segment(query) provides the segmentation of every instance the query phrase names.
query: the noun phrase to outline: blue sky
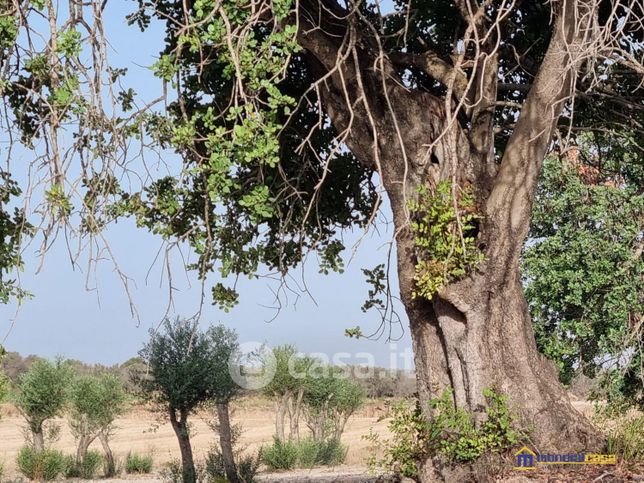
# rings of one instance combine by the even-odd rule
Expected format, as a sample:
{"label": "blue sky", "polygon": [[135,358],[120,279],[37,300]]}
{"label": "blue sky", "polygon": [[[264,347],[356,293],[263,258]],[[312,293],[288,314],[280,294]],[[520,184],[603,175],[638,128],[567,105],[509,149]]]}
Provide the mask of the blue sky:
{"label": "blue sky", "polygon": [[[14,305],[0,306],[0,340],[9,350],[49,357],[60,355],[85,361],[109,364],[122,362],[136,353],[147,338],[149,329],[157,326],[168,309],[168,279],[163,273],[163,263],[153,263],[162,244],[160,239],[134,227],[133,223],[126,221],[111,227],[106,234],[121,271],[131,278],[131,295],[140,319],[133,318],[123,285],[111,262],[106,259],[89,278],[93,291],[86,291],[86,265],[72,266],[66,245],[61,238],[50,250],[39,273],[35,273],[39,265],[37,254],[38,242],[29,246],[24,254],[26,267],[21,277],[22,286],[36,296],[19,308]],[[279,285],[266,279],[240,282],[241,303],[227,315],[211,305],[208,296],[200,316],[203,324],[222,322],[238,331],[241,342],[256,341],[270,344],[295,343],[303,352],[347,352],[354,355],[354,362],[363,363],[367,360],[361,352],[371,353],[378,365],[389,367],[397,353],[408,351],[411,345],[406,324],[392,327],[392,337],[401,337],[392,347],[385,336],[376,341],[347,339],[343,329],[360,324],[366,334],[375,330],[380,322],[377,314],[363,314],[360,309],[368,290],[361,268],[371,268],[386,260],[391,233],[382,227],[380,234],[371,233],[363,238],[359,249],[342,275],[319,275],[314,254],[302,272],[293,276],[299,280],[304,279],[310,294],[290,295],[279,312],[274,309],[274,292]],[[158,25],[143,33],[125,24],[125,16],[135,8],[135,2],[108,1],[106,28],[113,50],[111,57],[113,64],[129,69],[128,82],[145,100],[158,96],[160,85],[147,68],[155,61],[163,34]],[[191,317],[199,308],[201,284],[192,273],[184,273],[177,253],[170,259],[173,270],[173,303],[168,313]],[[24,169],[33,155],[24,150],[17,151],[12,162],[12,169]],[[363,233],[347,233],[346,246],[350,247]],[[207,281],[206,292],[218,280],[213,274]],[[168,163],[179,163],[178,159],[169,155]]]}

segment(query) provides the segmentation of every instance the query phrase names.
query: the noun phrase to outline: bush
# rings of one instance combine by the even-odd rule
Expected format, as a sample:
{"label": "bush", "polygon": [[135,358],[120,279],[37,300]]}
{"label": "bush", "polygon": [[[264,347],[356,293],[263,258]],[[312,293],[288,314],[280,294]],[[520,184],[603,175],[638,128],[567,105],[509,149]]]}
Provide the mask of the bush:
{"label": "bush", "polygon": [[297,467],[310,468],[317,466],[332,466],[340,464],[344,462],[346,456],[347,450],[337,439],[330,439],[322,442],[311,439],[305,439],[295,444],[297,451]]}
{"label": "bush", "polygon": [[93,479],[96,474],[98,469],[103,463],[104,459],[101,453],[94,450],[90,450],[86,454],[84,459],[79,463],[76,462],[74,456],[70,455],[66,457],[66,477],[68,478],[77,477],[85,479]]}
{"label": "bush", "polygon": [[340,441],[336,439],[330,439],[320,444],[318,457],[319,465],[329,466],[333,466],[341,464],[345,461],[348,449],[346,446],[342,445]]}
{"label": "bush", "polygon": [[0,481],[1,483],[4,472],[5,468],[4,466],[4,463],[0,462]]}
{"label": "bush", "polygon": [[19,471],[26,477],[31,480],[43,480],[48,481],[53,480],[67,473],[68,469],[68,460],[62,452],[51,449],[46,449],[39,452],[35,450],[30,446],[23,446],[18,453],[16,461]]}
{"label": "bush", "polygon": [[297,443],[297,465],[304,468],[311,468],[320,464],[319,458],[320,452],[320,443],[312,439],[305,439]]}
{"label": "bush", "polygon": [[[181,460],[176,458],[164,464],[160,472],[161,481],[165,483],[183,483],[183,472]],[[224,477],[212,476],[211,478],[203,464],[197,464],[195,465],[196,479],[196,483],[225,483],[226,481]],[[245,483],[244,480],[241,481]]]}
{"label": "bush", "polygon": [[312,439],[306,439],[299,441],[281,441],[275,437],[273,445],[261,449],[261,461],[271,469],[311,468],[317,466],[331,466],[341,464],[346,459],[347,448],[335,439],[331,439],[324,441],[319,441]]}
{"label": "bush", "polygon": [[453,405],[451,391],[447,390],[439,397],[430,401],[434,417],[428,421],[422,411],[418,400],[413,408],[403,402],[392,407],[392,418],[389,427],[394,439],[382,442],[376,434],[372,432],[364,438],[374,443],[374,448],[383,450],[384,455],[381,459],[375,456],[369,457],[369,466],[392,471],[413,479],[417,478],[417,463],[431,457],[439,456],[448,463],[473,463],[485,454],[503,453],[527,439],[526,433],[519,429],[516,421],[507,405],[507,398],[492,389],[484,389],[487,405],[484,410],[488,418],[481,424],[475,424],[474,415]]}
{"label": "bush", "polygon": [[628,417],[619,423],[617,429],[608,438],[608,453],[613,453],[619,455],[623,461],[637,463],[644,461],[644,416],[636,416]]}
{"label": "bush", "polygon": [[293,469],[296,465],[298,457],[298,449],[293,441],[283,441],[275,437],[272,445],[261,449],[260,454],[261,461],[268,467],[273,470],[280,469],[288,470]]}
{"label": "bush", "polygon": [[125,465],[125,472],[128,474],[146,474],[151,472],[153,464],[153,459],[151,455],[139,455],[135,453],[129,452],[126,458]]}
{"label": "bush", "polygon": [[237,458],[237,471],[239,478],[242,483],[251,483],[255,482],[255,477],[259,469],[260,464],[260,460],[258,456],[250,455],[244,455]]}
{"label": "bush", "polygon": [[173,459],[163,465],[163,467],[160,472],[161,480],[165,483],[183,483],[182,472],[182,466],[181,461],[177,459]]}
{"label": "bush", "polygon": [[[206,457],[204,471],[208,481],[213,482],[226,482],[226,478],[222,455],[218,448],[212,448],[208,453]],[[260,458],[252,455],[238,455],[235,457],[237,473],[240,482],[245,483],[254,483],[260,464]],[[179,476],[181,475],[179,469]],[[168,483],[174,483],[173,481]]]}

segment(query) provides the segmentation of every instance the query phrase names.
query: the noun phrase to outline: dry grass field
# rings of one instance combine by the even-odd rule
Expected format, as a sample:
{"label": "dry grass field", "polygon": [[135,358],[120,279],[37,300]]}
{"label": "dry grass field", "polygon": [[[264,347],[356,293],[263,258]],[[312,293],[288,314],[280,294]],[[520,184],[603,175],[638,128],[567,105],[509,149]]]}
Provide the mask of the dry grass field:
{"label": "dry grass field", "polygon": [[[122,417],[117,420],[115,433],[111,445],[115,455],[123,461],[129,451],[153,455],[156,470],[164,463],[180,456],[176,437],[169,423],[159,421],[156,414],[139,407],[135,407]],[[239,447],[251,452],[257,452],[262,445],[270,443],[274,432],[274,415],[271,401],[261,398],[246,398],[237,403],[232,416],[234,423],[240,424],[243,430]],[[384,415],[384,405],[371,401],[349,420],[343,438],[343,443],[349,447],[346,463],[349,467],[365,467],[368,454],[368,443],[361,437],[369,433],[370,428],[382,435],[387,434],[387,420],[377,420]],[[10,478],[18,476],[15,466],[15,460],[18,450],[24,443],[23,429],[24,421],[13,406],[5,406],[0,424],[0,460],[5,466],[5,476]],[[214,441],[215,435],[206,422],[214,416],[205,412],[192,416],[192,444],[196,459],[202,459]],[[61,418],[58,422],[62,430],[60,438],[55,444],[55,448],[70,454],[75,453],[75,443],[66,421]],[[95,441],[91,448],[101,449],[100,443]]]}
{"label": "dry grass field", "polygon": [[[342,482],[366,481],[366,461],[369,455],[369,443],[362,438],[371,430],[384,437],[388,437],[386,404],[382,401],[371,401],[349,420],[342,441],[349,449],[345,465],[334,468],[321,468],[284,473],[264,474],[260,479],[266,483],[315,481]],[[130,451],[153,456],[156,473],[160,470],[163,464],[180,457],[176,438],[169,424],[159,420],[157,415],[141,407],[135,407],[117,421],[111,448],[122,462]],[[262,445],[270,443],[274,432],[273,407],[269,400],[257,397],[238,400],[233,415],[233,422],[242,425],[243,431],[239,445],[243,450],[256,453]],[[640,472],[625,474],[622,470],[597,467],[569,468],[544,473],[540,472],[529,475],[518,475],[509,468],[507,472],[496,480],[508,483],[532,483],[536,481],[561,482],[575,482],[600,481],[605,482],[638,481],[644,480]],[[2,408],[3,417],[0,421],[0,460],[5,466],[5,477],[11,479],[19,476],[15,466],[16,453],[24,443],[23,428],[24,422],[14,407],[6,405]],[[192,442],[196,460],[202,459],[213,443],[215,436],[206,422],[214,416],[205,411],[192,417]],[[71,455],[75,450],[75,442],[64,419],[60,419],[61,435],[54,447]],[[138,483],[155,483],[161,481],[157,474],[140,476],[122,475],[123,479],[101,480],[101,483],[124,483],[131,481]],[[574,401],[573,405],[582,412],[589,414],[593,407],[586,401]],[[91,446],[100,450],[100,444],[96,442]]]}

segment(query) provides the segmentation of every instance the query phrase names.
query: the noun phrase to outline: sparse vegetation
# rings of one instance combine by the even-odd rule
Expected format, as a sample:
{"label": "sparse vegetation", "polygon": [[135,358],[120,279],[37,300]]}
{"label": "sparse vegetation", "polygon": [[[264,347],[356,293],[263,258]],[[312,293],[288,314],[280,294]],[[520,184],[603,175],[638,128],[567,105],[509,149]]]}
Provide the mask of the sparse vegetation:
{"label": "sparse vegetation", "polygon": [[[241,483],[251,483],[255,481],[255,477],[259,469],[261,461],[259,455],[239,454],[235,456],[236,470],[236,478]],[[204,467],[204,472],[210,480],[215,482],[222,481],[230,481],[226,475],[226,465],[221,451],[217,448],[213,448],[207,454]]]}
{"label": "sparse vegetation", "polygon": [[52,449],[47,448],[42,450],[37,450],[30,445],[25,445],[20,450],[16,459],[16,463],[19,470],[27,479],[38,481],[49,481],[54,480],[67,473],[69,461],[62,452]]}
{"label": "sparse vegetation", "polygon": [[74,456],[70,455],[66,457],[67,459],[65,477],[72,478],[93,479],[104,462],[104,457],[99,451],[91,450],[86,452],[82,459],[80,461]]}
{"label": "sparse vegetation", "polygon": [[487,453],[503,453],[526,439],[526,433],[519,428],[507,405],[507,398],[492,389],[485,389],[485,395],[488,404],[484,410],[488,418],[478,425],[474,420],[473,415],[455,407],[449,390],[445,390],[442,396],[431,400],[431,416],[428,420],[417,401],[412,406],[407,402],[400,402],[392,407],[392,419],[389,425],[393,438],[389,441],[382,441],[374,433],[366,437],[374,444],[374,452],[383,451],[383,456],[372,455],[369,462],[371,467],[389,470],[413,479],[418,477],[418,464],[430,457],[440,456],[448,463],[472,463]]}
{"label": "sparse vegetation", "polygon": [[343,463],[346,457],[347,449],[336,439],[330,439],[321,441],[309,438],[298,441],[292,440],[287,440],[283,441],[275,437],[273,443],[269,446],[263,447],[260,453],[262,462],[269,468],[275,470],[286,470],[296,468],[312,468],[318,466],[334,466]]}
{"label": "sparse vegetation", "polygon": [[644,463],[644,415],[637,411],[629,410],[628,405],[617,406],[612,404],[596,406],[593,418],[594,422],[603,430],[607,437],[607,452],[611,454],[617,454],[620,461],[628,465],[640,464]]}
{"label": "sparse vegetation", "polygon": [[151,454],[145,455],[138,454],[131,452],[127,456],[125,462],[125,472],[128,474],[147,474],[152,472],[153,464],[153,458]]}

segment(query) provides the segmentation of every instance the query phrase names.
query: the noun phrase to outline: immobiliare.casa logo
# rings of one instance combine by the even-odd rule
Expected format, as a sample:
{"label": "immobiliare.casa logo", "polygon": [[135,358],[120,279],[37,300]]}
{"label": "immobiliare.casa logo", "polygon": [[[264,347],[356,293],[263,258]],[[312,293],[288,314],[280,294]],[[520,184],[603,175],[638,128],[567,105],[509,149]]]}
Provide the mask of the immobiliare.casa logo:
{"label": "immobiliare.casa logo", "polygon": [[545,465],[566,465],[570,464],[577,465],[595,464],[606,465],[616,465],[616,456],[612,454],[577,453],[561,454],[538,454],[525,446],[515,453],[516,463],[515,470],[535,470],[538,466]]}

